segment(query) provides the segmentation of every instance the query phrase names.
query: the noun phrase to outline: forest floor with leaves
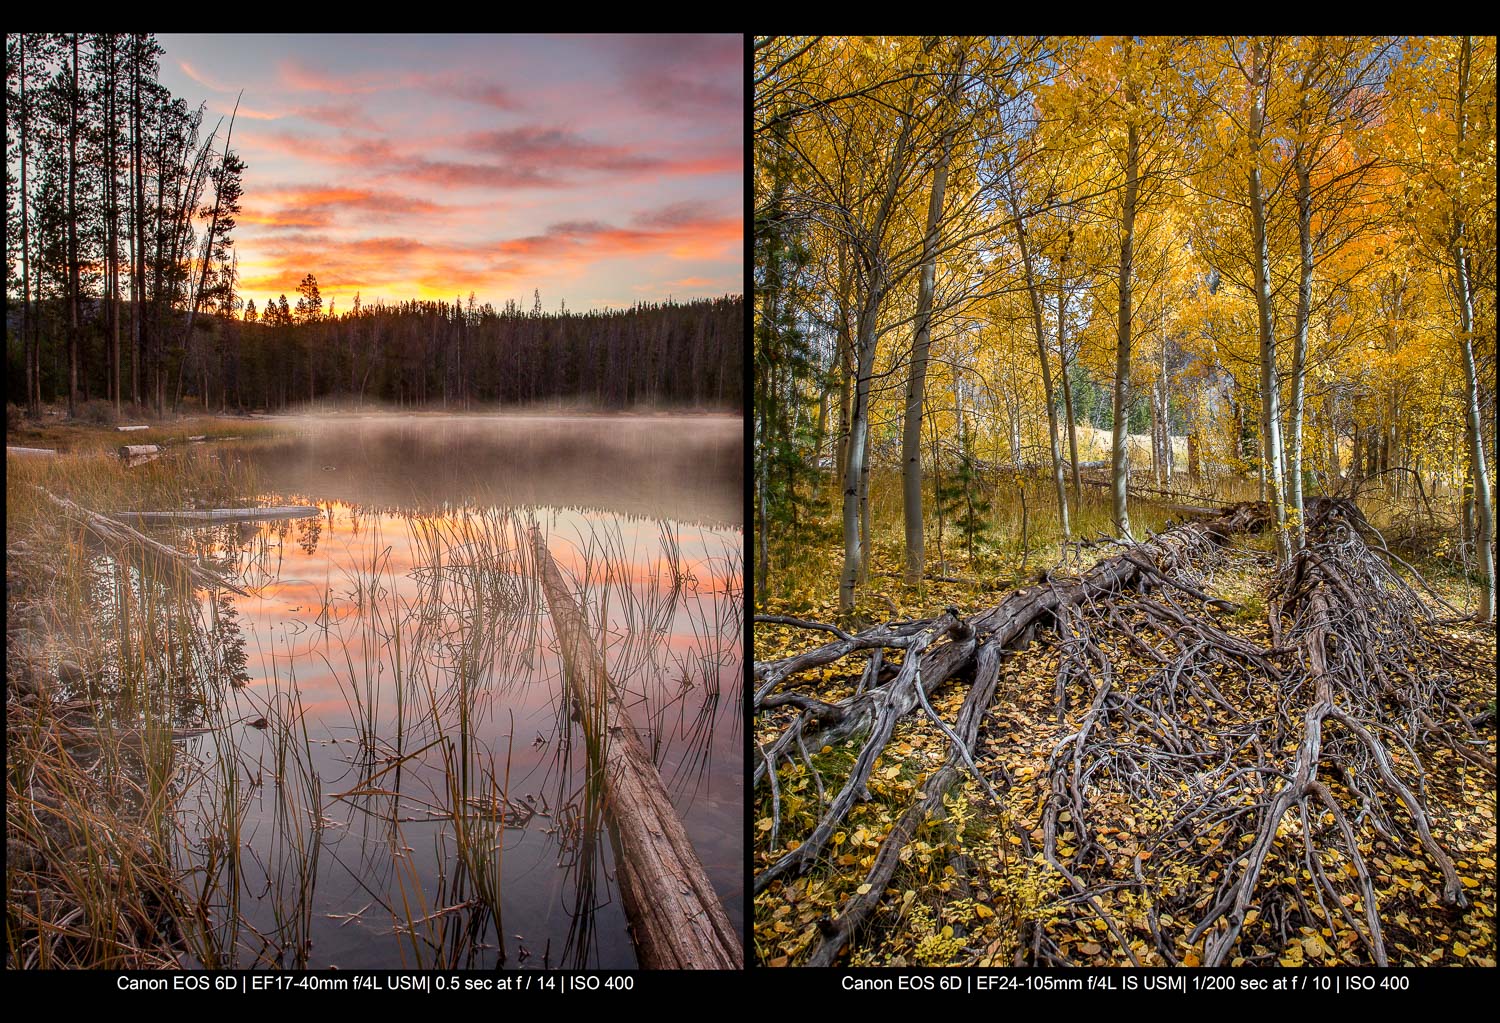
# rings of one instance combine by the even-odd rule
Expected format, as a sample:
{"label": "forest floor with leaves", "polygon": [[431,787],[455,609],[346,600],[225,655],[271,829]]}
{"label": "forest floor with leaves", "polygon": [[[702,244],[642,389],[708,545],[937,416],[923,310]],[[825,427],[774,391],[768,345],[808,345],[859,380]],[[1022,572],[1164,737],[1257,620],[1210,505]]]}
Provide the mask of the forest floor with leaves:
{"label": "forest floor with leaves", "polygon": [[[1049,763],[1063,738],[1076,733],[1089,701],[1074,699],[1060,714],[1055,690],[1059,671],[1077,637],[1042,632],[1031,646],[1006,657],[975,746],[975,760],[1000,797],[993,804],[967,772],[900,852],[901,861],[871,921],[838,961],[848,966],[1036,966],[1037,929],[1045,936],[1049,962],[1094,965],[1198,965],[1206,938],[1191,931],[1221,890],[1218,870],[1194,868],[1248,853],[1253,836],[1233,818],[1161,841],[1164,822],[1183,819],[1199,795],[1190,784],[1132,801],[1105,782],[1091,805],[1088,842],[1071,831],[1071,812],[1053,806],[1057,860],[1071,872],[1085,843],[1093,874],[1087,900],[1042,855],[1044,812],[1055,796]],[[1463,666],[1450,669],[1454,702],[1489,720],[1479,727],[1488,744],[1469,760],[1440,749],[1422,751],[1423,781],[1432,834],[1451,859],[1469,902],[1464,907],[1443,904],[1441,871],[1417,840],[1403,841],[1368,814],[1350,814],[1358,853],[1373,885],[1374,907],[1367,907],[1355,867],[1337,842],[1316,841],[1344,824],[1331,814],[1291,814],[1278,826],[1230,965],[1343,965],[1372,963],[1368,941],[1353,924],[1376,912],[1391,965],[1495,965],[1495,639],[1492,629],[1451,623],[1431,625],[1431,640],[1458,654]],[[883,839],[949,755],[952,742],[927,717],[915,713],[902,720],[869,777],[869,800],[856,802],[811,871],[771,883],[755,897],[755,958],[765,966],[799,965],[849,898],[869,893],[865,879]],[[1036,578],[1013,561],[992,558],[960,582],[928,581],[920,590],[901,585],[898,538],[877,538],[873,568],[856,612],[866,623],[932,615],[949,605],[968,615]],[[830,794],[824,779],[846,774],[861,746],[857,736],[779,765],[780,814],[773,814],[769,785],[756,788],[753,867],[758,874],[807,837]],[[1263,649],[1274,646],[1267,609],[1274,568],[1270,537],[1237,537],[1214,563],[1203,588],[1236,608],[1211,610],[1218,629]],[[798,570],[783,594],[768,597],[757,613],[837,622],[838,537],[828,522],[816,522],[799,532]],[[1095,637],[1123,687],[1161,668],[1144,644],[1103,632]],[[754,660],[767,662],[815,646],[828,637],[791,626],[757,623]],[[856,691],[866,657],[858,655],[809,673],[817,699],[831,703]],[[935,712],[951,724],[966,693],[967,681],[956,677],[932,693]],[[1213,731],[1223,717],[1197,704],[1183,707],[1176,727]],[[1247,685],[1237,710],[1248,716],[1274,714],[1269,693]],[[1320,777],[1339,804],[1358,807],[1355,777]],[[764,747],[786,723],[784,712],[757,715],[754,738]],[[1450,602],[1461,602],[1461,581],[1433,571],[1427,580]],[[1062,572],[1080,573],[1110,549],[1076,549]],[[1267,754],[1277,769],[1290,772],[1297,742]],[[1132,594],[1119,597],[1117,614],[1132,619]]]}

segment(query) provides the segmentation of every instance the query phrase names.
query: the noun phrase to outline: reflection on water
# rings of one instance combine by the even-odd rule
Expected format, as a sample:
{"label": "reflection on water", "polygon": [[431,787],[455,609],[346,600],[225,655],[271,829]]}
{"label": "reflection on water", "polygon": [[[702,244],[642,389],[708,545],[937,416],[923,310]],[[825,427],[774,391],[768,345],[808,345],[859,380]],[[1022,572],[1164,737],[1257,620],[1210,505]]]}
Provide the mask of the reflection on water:
{"label": "reflection on water", "polygon": [[425,512],[473,501],[516,507],[593,508],[629,515],[723,526],[742,527],[743,420],[725,416],[604,417],[600,416],[468,417],[437,415],[345,416],[290,419],[286,436],[254,446],[249,452],[258,466],[285,491],[371,507]]}
{"label": "reflection on water", "polygon": [[618,895],[598,792],[590,783],[525,533],[533,522],[547,534],[550,553],[579,588],[611,672],[735,927],[742,926],[742,835],[740,431],[739,420],[433,418],[303,422],[288,436],[244,448],[279,503],[316,503],[320,517],[195,529],[192,542],[203,557],[233,560],[250,595],[208,607],[211,625],[230,637],[221,678],[231,684],[215,714],[219,727],[189,741],[200,763],[225,765],[190,790],[213,825],[190,830],[183,855],[196,872],[220,879],[213,900],[222,957],[242,965],[628,967],[636,963]]}

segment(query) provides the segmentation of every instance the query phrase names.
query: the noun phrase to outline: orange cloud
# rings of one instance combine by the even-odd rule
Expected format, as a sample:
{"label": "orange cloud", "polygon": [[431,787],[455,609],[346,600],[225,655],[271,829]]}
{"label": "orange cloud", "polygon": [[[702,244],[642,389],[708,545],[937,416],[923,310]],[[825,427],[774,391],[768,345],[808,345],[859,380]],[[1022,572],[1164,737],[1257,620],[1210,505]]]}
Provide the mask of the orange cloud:
{"label": "orange cloud", "polygon": [[[347,187],[308,186],[277,189],[264,189],[257,193],[257,203],[250,206],[240,218],[240,223],[257,224],[275,228],[300,229],[331,226],[340,211],[358,211],[362,220],[387,221],[402,216],[442,214],[447,208],[424,199],[390,192]],[[279,208],[269,209],[275,203]]]}
{"label": "orange cloud", "polygon": [[[461,291],[493,289],[501,283],[532,279],[546,272],[575,269],[613,258],[659,254],[681,260],[734,258],[742,247],[743,229],[739,216],[716,216],[702,204],[679,203],[637,216],[630,228],[594,221],[558,222],[539,234],[489,242],[467,243],[425,241],[407,237],[337,238],[327,235],[285,235],[241,246],[241,281],[247,292],[292,292],[306,272],[315,272],[324,292],[414,287],[425,294],[445,297]],[[713,282],[689,277],[672,285],[687,289]]]}
{"label": "orange cloud", "polygon": [[281,61],[277,68],[279,82],[284,88],[342,95],[368,94],[376,91],[382,86],[367,81],[356,81],[338,78],[306,66],[295,60],[288,59]]}
{"label": "orange cloud", "polygon": [[[255,136],[254,146],[272,153],[365,170],[378,177],[396,177],[450,187],[473,187],[498,189],[579,187],[597,182],[600,175],[634,178],[665,175],[740,174],[743,168],[743,150],[735,145],[705,154],[663,155],[630,147],[597,143],[560,130],[531,126],[501,131],[470,133],[457,143],[463,151],[488,157],[481,161],[430,158],[401,151],[383,138],[344,135],[334,138],[273,131]],[[424,152],[442,143],[420,139],[410,145]]]}
{"label": "orange cloud", "polygon": [[509,90],[495,83],[489,82],[473,81],[466,78],[453,78],[449,77],[431,80],[427,87],[433,91],[496,109],[509,111],[520,109],[520,105]]}
{"label": "orange cloud", "polygon": [[234,87],[228,86],[213,80],[205,74],[199,71],[186,61],[179,61],[178,66],[189,78],[201,85],[216,92],[233,93],[239,90]]}

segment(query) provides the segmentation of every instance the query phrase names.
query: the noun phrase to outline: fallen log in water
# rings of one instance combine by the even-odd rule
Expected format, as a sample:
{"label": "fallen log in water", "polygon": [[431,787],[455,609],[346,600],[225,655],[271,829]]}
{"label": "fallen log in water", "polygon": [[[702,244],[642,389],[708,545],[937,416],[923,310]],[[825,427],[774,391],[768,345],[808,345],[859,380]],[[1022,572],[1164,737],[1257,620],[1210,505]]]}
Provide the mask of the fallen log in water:
{"label": "fallen log in water", "polygon": [[221,575],[203,567],[188,555],[150,538],[122,522],[87,509],[66,498],[59,497],[39,487],[41,493],[70,516],[84,523],[95,536],[109,545],[135,551],[156,558],[195,584],[209,588],[222,587],[242,596],[249,596],[246,592],[230,583]]}
{"label": "fallen log in water", "polygon": [[251,521],[271,519],[311,517],[321,515],[321,509],[315,506],[280,506],[263,508],[237,508],[170,511],[128,511],[116,513],[120,517],[130,518],[142,521],[163,521],[193,523],[206,523],[230,521]]}
{"label": "fallen log in water", "polygon": [[572,694],[578,705],[591,759],[602,755],[602,776],[620,886],[641,966],[648,969],[731,969],[744,967],[741,939],[732,927],[662,783],[660,775],[637,736],[622,702],[613,694],[604,661],[539,529],[533,527],[531,537]]}

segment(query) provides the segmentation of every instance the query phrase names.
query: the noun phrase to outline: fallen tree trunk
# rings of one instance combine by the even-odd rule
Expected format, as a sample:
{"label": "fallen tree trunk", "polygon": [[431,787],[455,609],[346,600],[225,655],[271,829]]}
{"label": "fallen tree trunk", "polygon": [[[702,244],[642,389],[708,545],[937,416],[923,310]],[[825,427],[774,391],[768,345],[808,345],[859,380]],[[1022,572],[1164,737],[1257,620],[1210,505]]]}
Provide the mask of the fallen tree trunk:
{"label": "fallen tree trunk", "polygon": [[118,426],[116,431],[123,432],[131,432],[149,429],[149,425],[126,425],[124,426]]}
{"label": "fallen tree trunk", "polygon": [[127,468],[131,468],[154,461],[163,455],[163,448],[157,445],[126,445],[119,448],[118,453],[121,460]]}
{"label": "fallen tree trunk", "polygon": [[249,595],[217,573],[203,567],[188,555],[150,538],[122,522],[87,509],[66,498],[59,497],[42,488],[36,488],[50,501],[61,508],[69,515],[85,524],[91,533],[109,545],[153,558],[188,581],[207,588],[221,587],[244,597]]}
{"label": "fallen tree trunk", "polygon": [[647,969],[742,969],[743,945],[736,934],[669,798],[658,771],[637,736],[622,701],[613,694],[604,661],[539,529],[533,527],[531,537],[572,694],[577,704],[591,759],[601,767],[619,882],[641,966]]}
{"label": "fallen tree trunk", "polygon": [[[869,733],[841,790],[822,815],[811,834],[755,877],[755,892],[802,873],[818,860],[857,797],[865,796],[869,774],[899,719],[920,705],[930,711],[925,694],[970,666],[980,645],[997,651],[1025,644],[1037,628],[1053,624],[1078,604],[1101,600],[1127,589],[1166,585],[1209,599],[1174,576],[1199,552],[1224,542],[1232,534],[1262,528],[1269,518],[1263,503],[1235,505],[1212,519],[1183,524],[1095,565],[1079,578],[1054,578],[1014,593],[994,607],[961,621],[953,607],[934,620],[877,627],[855,635],[818,623],[796,623],[837,633],[837,641],[775,662],[756,662],[754,708],[757,714],[787,705],[800,711],[768,749],[762,749],[754,784],[767,780],[772,788],[773,839],[779,827],[779,794],[776,774],[781,760],[792,761],[795,749],[823,789],[823,784],[805,749],[841,741],[869,727]],[[856,694],[834,705],[792,691],[774,692],[800,674],[863,650],[877,652]],[[904,649],[904,658],[893,680],[881,682],[878,654],[885,649]],[[956,741],[952,757],[971,765],[973,736]],[[920,820],[896,829],[897,854]],[[855,927],[838,927],[827,940],[843,944]],[[975,686],[994,685],[988,671],[981,671]],[[880,891],[884,882],[873,874],[869,891]],[[826,941],[819,960],[830,960],[838,949],[827,950]],[[886,856],[881,869],[894,870],[895,859]],[[854,907],[868,914],[874,904]]]}
{"label": "fallen tree trunk", "polygon": [[23,447],[7,446],[6,451],[7,456],[11,456],[27,458],[38,457],[54,457],[58,454],[56,449],[46,449]]}
{"label": "fallen tree trunk", "polygon": [[148,522],[161,521],[192,523],[206,523],[232,521],[251,521],[271,519],[310,517],[320,515],[322,510],[315,506],[277,506],[279,507],[212,509],[173,511],[128,511],[115,513],[119,516]]}

